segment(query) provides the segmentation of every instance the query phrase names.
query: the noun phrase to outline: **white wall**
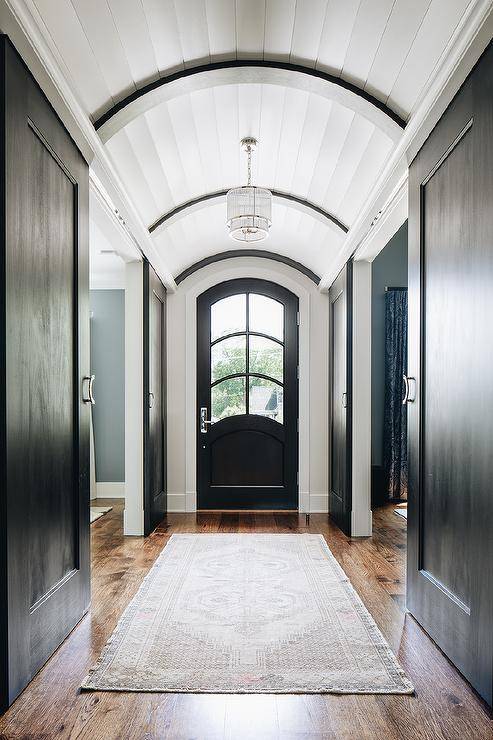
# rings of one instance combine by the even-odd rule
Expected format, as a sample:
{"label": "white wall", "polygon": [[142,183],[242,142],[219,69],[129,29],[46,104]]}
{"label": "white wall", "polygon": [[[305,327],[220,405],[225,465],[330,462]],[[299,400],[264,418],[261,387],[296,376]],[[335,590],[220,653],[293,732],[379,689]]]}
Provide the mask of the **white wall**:
{"label": "white wall", "polygon": [[291,267],[265,259],[244,257],[233,259],[209,266],[195,273],[181,283],[176,292],[168,295],[167,310],[168,402],[168,511],[194,511],[196,507],[196,338],[196,297],[213,285],[228,280],[243,277],[271,280],[289,289],[300,298],[300,511],[327,511],[328,491],[328,334],[329,307],[327,294],[321,294],[314,283]]}

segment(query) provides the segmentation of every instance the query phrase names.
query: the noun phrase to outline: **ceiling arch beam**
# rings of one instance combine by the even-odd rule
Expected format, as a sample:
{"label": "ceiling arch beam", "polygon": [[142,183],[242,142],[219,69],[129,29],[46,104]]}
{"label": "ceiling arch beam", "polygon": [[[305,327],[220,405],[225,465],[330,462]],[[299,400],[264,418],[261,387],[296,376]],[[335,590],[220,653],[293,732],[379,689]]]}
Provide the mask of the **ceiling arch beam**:
{"label": "ceiling arch beam", "polygon": [[343,79],[319,70],[292,63],[268,60],[239,59],[216,62],[184,69],[149,83],[125,97],[95,121],[94,125],[104,143],[131,121],[157,105],[178,96],[199,90],[222,85],[248,83],[281,85],[315,93],[332,100],[364,116],[396,142],[400,139],[406,123],[399,115],[384,103],[363,89]]}
{"label": "ceiling arch beam", "polygon": [[[165,226],[169,226],[181,217],[195,210],[199,210],[205,206],[203,204],[212,205],[214,201],[225,199],[228,189],[205,194],[180,204],[157,219],[149,228],[149,233],[151,234],[160,230]],[[273,197],[278,199],[285,200],[294,205],[297,209],[315,216],[323,222],[329,221],[336,229],[344,234],[348,234],[349,228],[335,216],[317,205],[300,197],[280,191],[275,190],[271,190]]]}
{"label": "ceiling arch beam", "polygon": [[207,266],[224,260],[241,257],[257,257],[271,260],[288,265],[310,279],[317,285],[320,283],[320,277],[306,266],[299,262],[281,254],[257,249],[241,249],[237,250],[230,250],[205,257],[186,268],[175,277],[175,281],[177,285],[194,273]]}

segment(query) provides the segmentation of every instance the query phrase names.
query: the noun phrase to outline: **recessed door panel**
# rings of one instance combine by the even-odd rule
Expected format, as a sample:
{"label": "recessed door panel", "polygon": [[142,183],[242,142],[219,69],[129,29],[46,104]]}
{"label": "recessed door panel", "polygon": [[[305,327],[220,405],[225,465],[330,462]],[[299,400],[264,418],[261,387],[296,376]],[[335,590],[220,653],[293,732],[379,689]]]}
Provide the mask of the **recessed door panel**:
{"label": "recessed door panel", "polygon": [[408,372],[411,377],[408,410],[408,447],[409,467],[407,605],[412,614],[488,703],[493,702],[493,580],[491,564],[493,559],[491,472],[493,429],[493,327],[490,317],[493,311],[493,138],[490,131],[493,118],[493,48],[489,47],[411,165],[409,175],[409,345]]}

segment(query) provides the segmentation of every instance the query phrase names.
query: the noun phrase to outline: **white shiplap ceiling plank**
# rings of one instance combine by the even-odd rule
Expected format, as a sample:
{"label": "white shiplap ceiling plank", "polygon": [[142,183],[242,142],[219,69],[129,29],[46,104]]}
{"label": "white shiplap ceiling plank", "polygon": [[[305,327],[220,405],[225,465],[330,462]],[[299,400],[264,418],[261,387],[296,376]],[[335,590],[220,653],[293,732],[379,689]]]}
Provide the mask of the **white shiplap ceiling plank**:
{"label": "white shiplap ceiling plank", "polygon": [[223,182],[215,102],[212,88],[207,88],[191,94],[191,104],[196,130],[198,134],[201,153],[201,159],[204,170],[204,177],[207,192],[214,192],[228,186]]}
{"label": "white shiplap ceiling plank", "polygon": [[290,60],[292,63],[303,64],[310,67],[315,66],[315,59],[320,45],[321,35],[327,8],[327,0],[297,0],[291,53]]}
{"label": "white shiplap ceiling plank", "polygon": [[192,108],[191,95],[184,95],[169,101],[168,106],[169,114],[172,124],[179,156],[184,170],[188,188],[188,197],[193,198],[207,191],[203,166],[200,154],[200,145]]}
{"label": "white shiplap ceiling plank", "polygon": [[182,0],[175,0],[175,6],[181,43],[186,67],[209,62],[210,58],[209,40],[205,0],[188,0],[185,2]]}
{"label": "white shiplap ceiling plank", "polygon": [[159,215],[159,208],[142,170],[141,165],[136,155],[125,130],[121,130],[108,142],[107,147],[113,160],[116,165],[123,180],[126,184],[132,198],[145,224],[151,224]]}
{"label": "white shiplap ceiling plank", "polygon": [[265,20],[265,0],[236,0],[236,39],[237,43],[238,57],[247,58],[255,58],[262,59],[264,50]]}
{"label": "white shiplap ceiling plank", "polygon": [[236,58],[236,22],[235,3],[230,0],[206,0],[206,10],[210,56],[215,61],[222,61]]}
{"label": "white shiplap ceiling plank", "polygon": [[395,0],[361,0],[361,2],[354,25],[351,38],[342,70],[342,76],[347,80],[357,85],[364,86],[387,24]]}
{"label": "white shiplap ceiling plank", "polygon": [[275,181],[275,189],[292,192],[293,180],[301,138],[306,116],[310,94],[301,90],[287,89],[284,103],[283,118],[279,147]]}
{"label": "white shiplap ceiling plank", "polygon": [[316,95],[310,94],[299,149],[293,179],[293,186],[296,190],[296,194],[307,198],[313,174],[317,166],[320,150],[322,146],[328,120],[330,115],[331,101]]}
{"label": "white shiplap ceiling plank", "polygon": [[257,182],[260,186],[270,187],[275,180],[281,134],[286,88],[274,85],[262,85],[262,100],[258,155]]}
{"label": "white shiplap ceiling plank", "polygon": [[265,32],[264,51],[264,59],[271,60],[289,61],[293,35],[296,5],[296,0],[266,0]]}
{"label": "white shiplap ceiling plank", "polygon": [[317,68],[334,75],[339,76],[343,67],[354,24],[361,0],[329,0],[318,51]]}
{"label": "white shiplap ceiling plank", "polygon": [[60,54],[66,65],[68,76],[72,81],[80,97],[82,105],[88,114],[96,116],[106,109],[111,99],[111,93],[104,79],[88,40],[83,30],[74,8],[69,0],[35,0],[35,4]]}
{"label": "white shiplap ceiling plank", "polygon": [[136,3],[132,0],[107,0],[112,15],[122,43],[135,84],[138,88],[144,83],[157,79],[159,75],[156,59],[150,37],[147,19],[141,2]]}
{"label": "white shiplap ceiling plank", "polygon": [[[262,86],[254,84],[247,84],[239,86],[238,104],[239,102],[239,126],[240,138],[252,136],[259,141],[260,135],[261,105],[262,97]],[[255,152],[252,158],[252,177],[254,183],[258,181],[258,170],[259,152]],[[246,173],[246,166],[247,156],[243,151],[241,157],[241,163],[240,167],[243,173]],[[238,147],[241,145],[237,142]]]}
{"label": "white shiplap ceiling plank", "polygon": [[386,102],[389,95],[430,4],[431,0],[415,0],[411,3],[406,0],[397,0],[391,14],[385,31],[368,76],[365,88],[369,93]]}
{"label": "white shiplap ceiling plank", "polygon": [[405,61],[389,96],[389,104],[402,115],[407,116],[412,109],[416,101],[433,71],[447,43],[465,10],[470,0],[433,0],[416,35],[411,49]]}
{"label": "white shiplap ceiling plank", "polygon": [[353,223],[357,215],[391,152],[393,142],[379,130],[375,128],[366,148],[338,211],[340,218],[346,223]]}
{"label": "white shiplap ceiling plank", "polygon": [[320,148],[317,164],[314,170],[308,192],[308,200],[318,204],[323,204],[328,185],[334,173],[355,115],[352,111],[334,102],[331,107],[330,115],[327,122],[325,135]]}
{"label": "white shiplap ceiling plank", "polygon": [[155,141],[150,130],[145,116],[141,116],[126,127],[126,133],[147,183],[150,191],[153,195],[157,206],[157,211],[153,220],[171,209],[174,204],[173,196],[157,151]]}
{"label": "white shiplap ceiling plank", "polygon": [[71,0],[83,29],[88,39],[96,60],[105,80],[114,102],[136,89],[123,47],[106,0]]}
{"label": "white shiplap ceiling plank", "polygon": [[183,68],[183,53],[175,8],[173,0],[141,0],[146,17],[149,33],[158,69],[162,73],[170,74]]}
{"label": "white shiplap ceiling plank", "polygon": [[[238,87],[234,85],[227,85],[214,88],[213,92],[216,110],[216,116],[219,140],[221,166],[223,181],[229,183],[240,183],[240,148],[239,144],[240,138],[238,115],[239,111],[238,100]],[[244,178],[243,169],[241,183]]]}
{"label": "white shiplap ceiling plank", "polygon": [[333,214],[339,215],[339,207],[349,187],[375,128],[368,120],[360,116],[355,116],[353,120],[336,167],[328,186],[323,203],[324,207]]}
{"label": "white shiplap ceiling plank", "polygon": [[156,150],[166,177],[175,206],[188,200],[188,187],[182,162],[179,155],[174,132],[167,105],[164,103],[144,114],[150,131],[156,146]]}

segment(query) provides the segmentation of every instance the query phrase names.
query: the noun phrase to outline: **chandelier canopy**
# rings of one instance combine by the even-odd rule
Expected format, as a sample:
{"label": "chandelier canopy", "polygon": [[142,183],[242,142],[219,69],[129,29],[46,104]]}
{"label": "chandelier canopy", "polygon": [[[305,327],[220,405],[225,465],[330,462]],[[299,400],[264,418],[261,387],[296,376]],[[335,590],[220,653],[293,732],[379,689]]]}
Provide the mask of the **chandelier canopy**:
{"label": "chandelier canopy", "polygon": [[246,242],[256,242],[267,238],[271,224],[272,200],[272,193],[267,189],[256,187],[251,184],[251,164],[252,154],[258,141],[250,136],[241,140],[241,146],[247,154],[247,185],[233,188],[227,192],[227,224],[230,236],[236,240]]}

